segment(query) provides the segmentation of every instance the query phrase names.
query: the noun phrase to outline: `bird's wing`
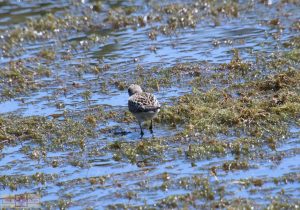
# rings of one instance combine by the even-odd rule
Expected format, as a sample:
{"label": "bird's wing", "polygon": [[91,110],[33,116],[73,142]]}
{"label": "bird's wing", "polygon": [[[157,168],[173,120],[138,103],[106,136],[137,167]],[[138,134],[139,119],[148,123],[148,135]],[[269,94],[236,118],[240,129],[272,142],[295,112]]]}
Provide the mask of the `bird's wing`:
{"label": "bird's wing", "polygon": [[129,110],[132,112],[144,112],[155,111],[161,108],[159,103],[153,94],[149,93],[142,93],[140,94],[135,94],[129,98],[128,103]]}

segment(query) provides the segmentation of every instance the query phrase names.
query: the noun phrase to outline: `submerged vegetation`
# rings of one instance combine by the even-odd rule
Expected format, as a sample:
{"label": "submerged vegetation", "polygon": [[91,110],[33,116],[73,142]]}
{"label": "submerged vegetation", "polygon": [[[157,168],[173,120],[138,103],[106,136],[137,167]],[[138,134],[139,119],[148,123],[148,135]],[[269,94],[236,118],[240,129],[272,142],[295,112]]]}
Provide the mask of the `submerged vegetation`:
{"label": "submerged vegetation", "polygon": [[[25,21],[16,19],[17,23],[1,27],[0,78],[0,187],[7,194],[35,193],[41,195],[43,207],[64,209],[73,207],[92,209],[101,206],[111,209],[187,209],[236,208],[299,209],[299,167],[295,163],[299,160],[300,92],[300,66],[299,23],[298,19],[299,5],[296,1],[271,1],[248,2],[224,1],[188,1],[184,3],[149,1],[116,2],[104,1],[72,1],[60,7],[49,2],[49,8],[39,4],[41,14],[29,14]],[[156,92],[163,106],[154,124],[154,135],[139,140],[135,119],[126,108],[127,86],[132,83],[140,84],[148,91]],[[269,10],[276,13],[261,20],[259,15]],[[15,14],[6,14],[13,19]]]}
{"label": "submerged vegetation", "polygon": [[7,100],[7,99],[15,97],[21,94],[27,93],[31,91],[37,90],[43,86],[39,79],[43,77],[48,77],[51,75],[51,71],[46,67],[41,64],[34,68],[30,68],[25,65],[25,61],[16,61],[18,62],[11,61],[7,67],[0,69],[0,76],[1,82],[0,80],[1,94],[1,99]]}
{"label": "submerged vegetation", "polygon": [[[228,89],[219,90],[214,88],[204,93],[199,90],[194,89],[192,93],[180,97],[175,105],[163,110],[159,120],[163,122],[175,125],[181,123],[186,124],[186,134],[199,132],[203,132],[207,134],[230,133],[234,131],[234,135],[248,135],[260,138],[270,136],[276,137],[284,134],[286,120],[298,119],[300,111],[299,87],[300,72],[295,70],[291,70],[284,73],[277,74],[265,79],[254,81],[240,85],[236,88],[229,87]],[[238,96],[231,96],[234,94],[238,94]]]}

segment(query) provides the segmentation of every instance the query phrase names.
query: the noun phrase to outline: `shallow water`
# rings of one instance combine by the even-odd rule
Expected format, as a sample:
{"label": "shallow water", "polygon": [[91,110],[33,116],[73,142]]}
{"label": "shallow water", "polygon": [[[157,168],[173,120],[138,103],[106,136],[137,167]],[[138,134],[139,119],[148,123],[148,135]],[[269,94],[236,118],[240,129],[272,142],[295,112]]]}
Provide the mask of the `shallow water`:
{"label": "shallow water", "polygon": [[[138,64],[147,70],[153,67],[169,67],[179,63],[191,62],[215,65],[228,62],[232,59],[232,48],[239,49],[242,58],[248,61],[255,61],[257,53],[267,54],[286,50],[281,44],[300,32],[290,32],[288,27],[294,21],[300,18],[300,5],[286,4],[279,12],[275,12],[278,1],[269,6],[253,3],[254,7],[240,12],[240,17],[228,17],[220,18],[220,25],[215,27],[213,22],[205,19],[197,24],[195,29],[181,28],[173,36],[158,35],[156,40],[149,39],[148,34],[156,23],[151,23],[143,27],[130,27],[118,29],[88,29],[81,33],[67,31],[44,40],[26,41],[21,46],[19,54],[6,57],[1,51],[0,67],[6,66],[9,62],[24,59],[27,67],[32,68],[37,64],[29,58],[35,58],[41,49],[52,48],[57,57],[52,61],[41,59],[36,61],[51,70],[51,76],[38,79],[44,85],[40,89],[0,101],[0,115],[12,114],[26,117],[35,115],[49,117],[55,114],[81,115],[95,107],[104,107],[105,111],[116,110],[122,112],[127,111],[127,89],[121,90],[108,81],[121,79],[128,83],[134,80]],[[183,154],[177,154],[179,144],[168,142],[168,153],[152,154],[159,157],[153,160],[151,156],[144,167],[126,160],[116,161],[112,151],[93,153],[94,149],[101,150],[112,142],[118,141],[130,143],[140,141],[137,123],[120,122],[111,119],[96,126],[98,130],[107,128],[109,132],[100,133],[94,138],[89,138],[86,142],[86,148],[83,152],[79,148],[49,151],[46,158],[35,160],[21,150],[28,146],[32,149],[38,146],[29,141],[4,146],[0,156],[0,176],[31,176],[38,172],[53,176],[46,184],[29,184],[13,190],[7,188],[1,189],[0,195],[30,193],[40,192],[42,205],[58,208],[57,202],[62,199],[70,201],[69,208],[76,209],[91,207],[98,209],[121,203],[128,205],[152,205],[171,195],[179,195],[191,192],[193,187],[176,187],[180,179],[196,176],[207,178],[212,186],[225,186],[230,193],[225,194],[226,199],[240,198],[251,199],[262,205],[271,203],[272,197],[282,196],[282,188],[285,192],[284,198],[300,199],[299,181],[275,184],[272,179],[292,175],[299,177],[300,169],[299,126],[291,127],[292,136],[288,137],[275,151],[268,150],[268,155],[283,156],[279,162],[252,157],[249,169],[226,172],[220,169],[215,177],[210,174],[210,167],[221,166],[225,161],[234,160],[234,156],[230,154],[223,156],[192,161]],[[65,10],[71,13],[87,10],[95,1],[21,1],[5,1],[0,4],[0,27],[1,33],[18,25],[22,26],[29,18],[37,18],[48,12],[62,14]],[[193,87],[185,79],[153,91],[163,104],[172,105],[173,99],[190,92]],[[120,1],[103,1],[103,12],[94,15],[101,23],[104,12],[118,5],[140,5],[139,12],[149,13],[151,9],[149,1],[133,1],[127,4]],[[155,125],[155,138],[166,138],[174,135],[183,129],[179,126],[175,129],[165,125]],[[272,37],[279,29],[265,23],[283,14],[289,14],[282,18],[285,26],[277,40]],[[239,184],[240,179],[266,179],[265,184],[258,188],[254,186],[246,187]],[[102,65],[110,65],[109,69],[97,75],[89,72],[80,72],[79,68],[83,70]],[[104,41],[92,43],[88,41],[91,34],[106,36]],[[88,178],[106,176],[104,184],[91,184]],[[165,181],[161,178],[164,172],[170,175],[168,188],[161,187]],[[152,136],[147,130],[143,141],[152,141]],[[64,60],[62,55],[69,51],[72,55],[70,59]],[[51,160],[59,160],[59,167],[52,167]],[[83,95],[85,91],[90,91],[90,97],[86,101]],[[107,91],[101,91],[103,82],[107,84]],[[141,161],[145,158],[140,156],[136,158]],[[127,193],[135,192],[132,198]],[[73,83],[79,84],[76,88]],[[181,148],[184,152],[187,148]],[[78,165],[73,162],[78,161]]]}

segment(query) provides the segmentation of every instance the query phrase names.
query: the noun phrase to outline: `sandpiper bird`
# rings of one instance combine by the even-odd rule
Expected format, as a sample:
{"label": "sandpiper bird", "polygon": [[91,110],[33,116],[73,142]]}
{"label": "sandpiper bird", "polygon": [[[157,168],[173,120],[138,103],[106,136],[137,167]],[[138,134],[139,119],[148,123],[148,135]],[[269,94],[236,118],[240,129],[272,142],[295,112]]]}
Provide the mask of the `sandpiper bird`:
{"label": "sandpiper bird", "polygon": [[160,105],[158,101],[154,95],[150,93],[144,92],[140,86],[135,84],[131,84],[128,89],[129,98],[128,101],[128,107],[130,112],[137,118],[141,131],[141,138],[144,134],[142,127],[142,122],[149,120],[151,120],[151,123],[149,128],[151,133],[153,133],[152,126],[153,123],[152,120],[158,113],[160,110]]}

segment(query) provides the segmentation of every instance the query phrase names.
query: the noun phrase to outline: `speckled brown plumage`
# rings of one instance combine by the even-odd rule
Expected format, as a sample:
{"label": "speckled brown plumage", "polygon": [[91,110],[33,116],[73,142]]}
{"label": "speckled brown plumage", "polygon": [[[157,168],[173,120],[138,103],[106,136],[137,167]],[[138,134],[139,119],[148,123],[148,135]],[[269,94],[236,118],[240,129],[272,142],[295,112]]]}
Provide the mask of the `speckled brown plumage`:
{"label": "speckled brown plumage", "polygon": [[129,95],[128,104],[129,111],[137,118],[141,131],[141,137],[144,134],[141,123],[148,120],[151,120],[151,123],[149,128],[152,134],[153,132],[152,127],[152,119],[157,115],[160,110],[160,105],[158,101],[154,95],[150,93],[143,92],[143,91],[139,85],[138,85],[133,84],[129,86],[128,91]]}
{"label": "speckled brown plumage", "polygon": [[160,109],[160,105],[158,101],[154,95],[150,93],[147,93],[143,92],[141,93],[137,93],[129,97],[128,103],[129,111],[133,113],[142,112],[147,112],[152,111],[154,112]]}

